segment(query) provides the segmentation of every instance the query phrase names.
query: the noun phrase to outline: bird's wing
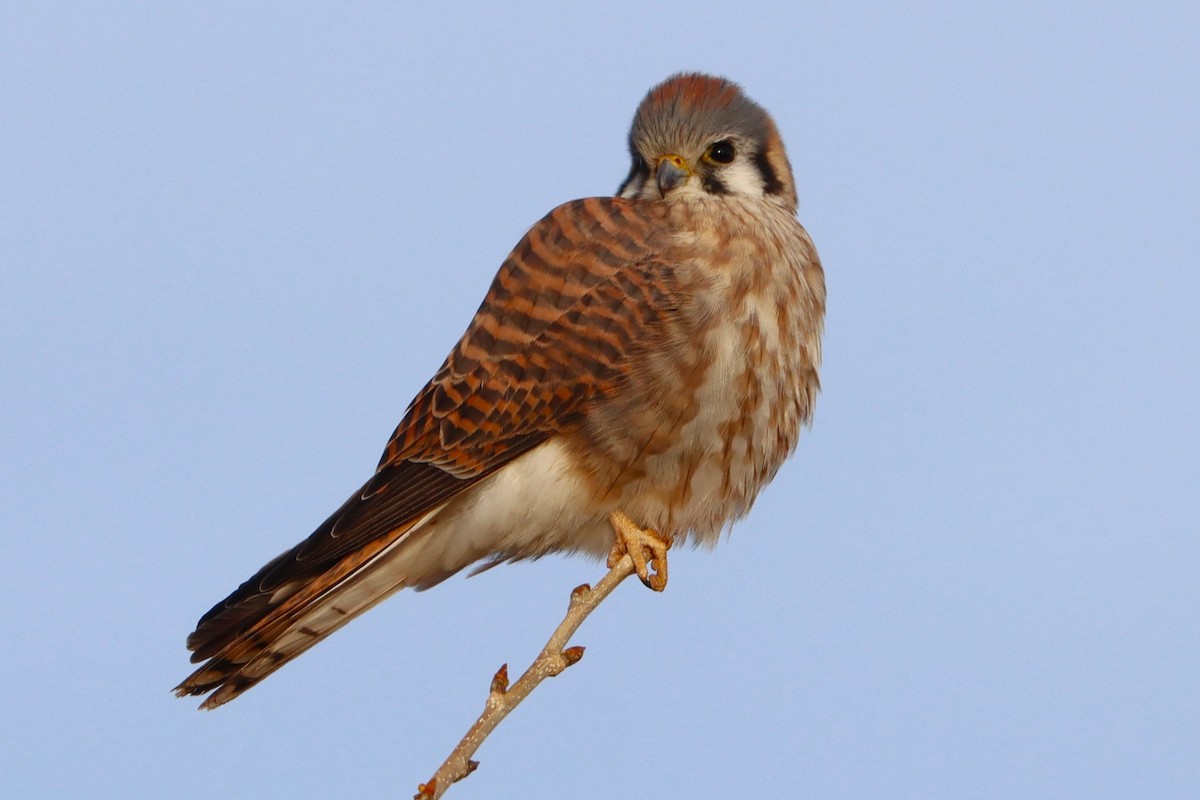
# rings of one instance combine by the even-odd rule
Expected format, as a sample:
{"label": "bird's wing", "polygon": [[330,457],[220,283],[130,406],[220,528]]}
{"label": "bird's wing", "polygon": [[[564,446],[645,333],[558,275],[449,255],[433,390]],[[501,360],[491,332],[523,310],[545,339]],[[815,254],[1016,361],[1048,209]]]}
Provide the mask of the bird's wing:
{"label": "bird's wing", "polygon": [[[365,574],[383,553],[432,510],[576,420],[589,403],[618,387],[646,346],[678,310],[673,269],[663,261],[658,205],[612,198],[592,198],[561,205],[533,227],[504,262],[472,322],[439,371],[414,399],[388,444],[374,476],[307,539],[270,562],[202,617],[187,643],[194,662],[206,662],[175,690],[182,696],[218,689],[205,706],[227,701],[404,584],[381,585],[351,603],[333,604],[340,592]],[[317,605],[337,611],[320,625],[312,624]]]}

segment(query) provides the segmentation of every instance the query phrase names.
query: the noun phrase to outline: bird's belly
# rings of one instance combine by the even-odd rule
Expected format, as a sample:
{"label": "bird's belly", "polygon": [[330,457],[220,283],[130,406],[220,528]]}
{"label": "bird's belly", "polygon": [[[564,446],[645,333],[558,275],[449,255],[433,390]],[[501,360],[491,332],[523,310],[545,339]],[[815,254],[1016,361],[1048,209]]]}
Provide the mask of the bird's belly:
{"label": "bird's belly", "polygon": [[690,409],[664,449],[646,455],[640,479],[634,481],[623,491],[627,513],[648,526],[671,532],[676,537],[689,537],[702,544],[713,545],[722,530],[747,513],[756,496],[795,445],[798,426],[790,410],[794,405],[794,371],[774,343],[766,341],[762,329],[754,319],[738,319],[709,331],[703,350],[707,362],[701,379],[687,398]]}
{"label": "bird's belly", "polygon": [[412,573],[424,577],[411,583],[426,587],[481,559],[504,560],[536,557],[553,552],[583,552],[602,556],[611,546],[613,538],[604,509],[596,504],[593,491],[583,476],[577,457],[566,447],[562,439],[552,438],[509,464],[447,503],[422,525],[419,539],[410,543],[407,555]]}
{"label": "bird's belly", "polygon": [[714,545],[723,529],[748,512],[755,498],[796,444],[807,396],[815,391],[815,375],[792,348],[783,347],[777,331],[752,309],[706,332],[693,364],[666,369],[640,387],[631,387],[624,400],[607,404],[576,429],[557,434],[446,504],[422,526],[420,541],[412,544],[413,572],[429,577],[416,583],[427,586],[480,559],[504,560],[536,557],[553,552],[607,553],[614,541],[607,515],[619,508],[640,525],[702,544]]}

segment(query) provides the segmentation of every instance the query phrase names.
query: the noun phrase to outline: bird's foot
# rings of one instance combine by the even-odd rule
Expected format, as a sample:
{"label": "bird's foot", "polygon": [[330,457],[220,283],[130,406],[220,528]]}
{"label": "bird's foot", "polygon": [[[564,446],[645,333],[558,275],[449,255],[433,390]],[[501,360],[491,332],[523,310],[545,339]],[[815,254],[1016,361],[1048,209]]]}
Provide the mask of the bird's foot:
{"label": "bird's foot", "polygon": [[[674,541],[669,535],[662,535],[651,529],[643,529],[624,513],[618,510],[609,515],[609,521],[615,532],[615,541],[607,561],[609,568],[614,567],[627,552],[631,556],[636,573],[643,584],[655,591],[663,591],[666,587],[668,575],[666,554]],[[649,570],[651,564],[656,569],[652,575]]]}

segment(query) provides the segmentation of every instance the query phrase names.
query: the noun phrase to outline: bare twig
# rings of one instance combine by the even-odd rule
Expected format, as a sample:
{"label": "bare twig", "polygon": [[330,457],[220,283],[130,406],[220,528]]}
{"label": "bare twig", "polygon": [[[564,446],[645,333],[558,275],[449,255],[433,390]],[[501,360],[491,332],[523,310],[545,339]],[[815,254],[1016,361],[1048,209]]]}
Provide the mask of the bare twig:
{"label": "bare twig", "polygon": [[532,664],[510,688],[508,683],[507,664],[501,666],[493,678],[484,711],[428,782],[419,785],[415,800],[433,800],[442,796],[449,786],[470,774],[479,764],[470,758],[500,722],[546,678],[555,676],[582,658],[585,649],[580,646],[566,647],[571,637],[591,612],[625,579],[634,573],[633,559],[626,553],[594,588],[583,583],[572,591],[567,613]]}

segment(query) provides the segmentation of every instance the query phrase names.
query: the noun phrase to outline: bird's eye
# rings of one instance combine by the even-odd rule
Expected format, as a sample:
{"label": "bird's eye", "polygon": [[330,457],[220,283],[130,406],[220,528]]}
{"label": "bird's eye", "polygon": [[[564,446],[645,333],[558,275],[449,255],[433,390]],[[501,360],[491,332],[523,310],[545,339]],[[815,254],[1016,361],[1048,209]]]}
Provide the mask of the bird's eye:
{"label": "bird's eye", "polygon": [[729,164],[735,159],[735,149],[733,143],[729,140],[720,140],[709,146],[704,156],[705,160],[717,164]]}

